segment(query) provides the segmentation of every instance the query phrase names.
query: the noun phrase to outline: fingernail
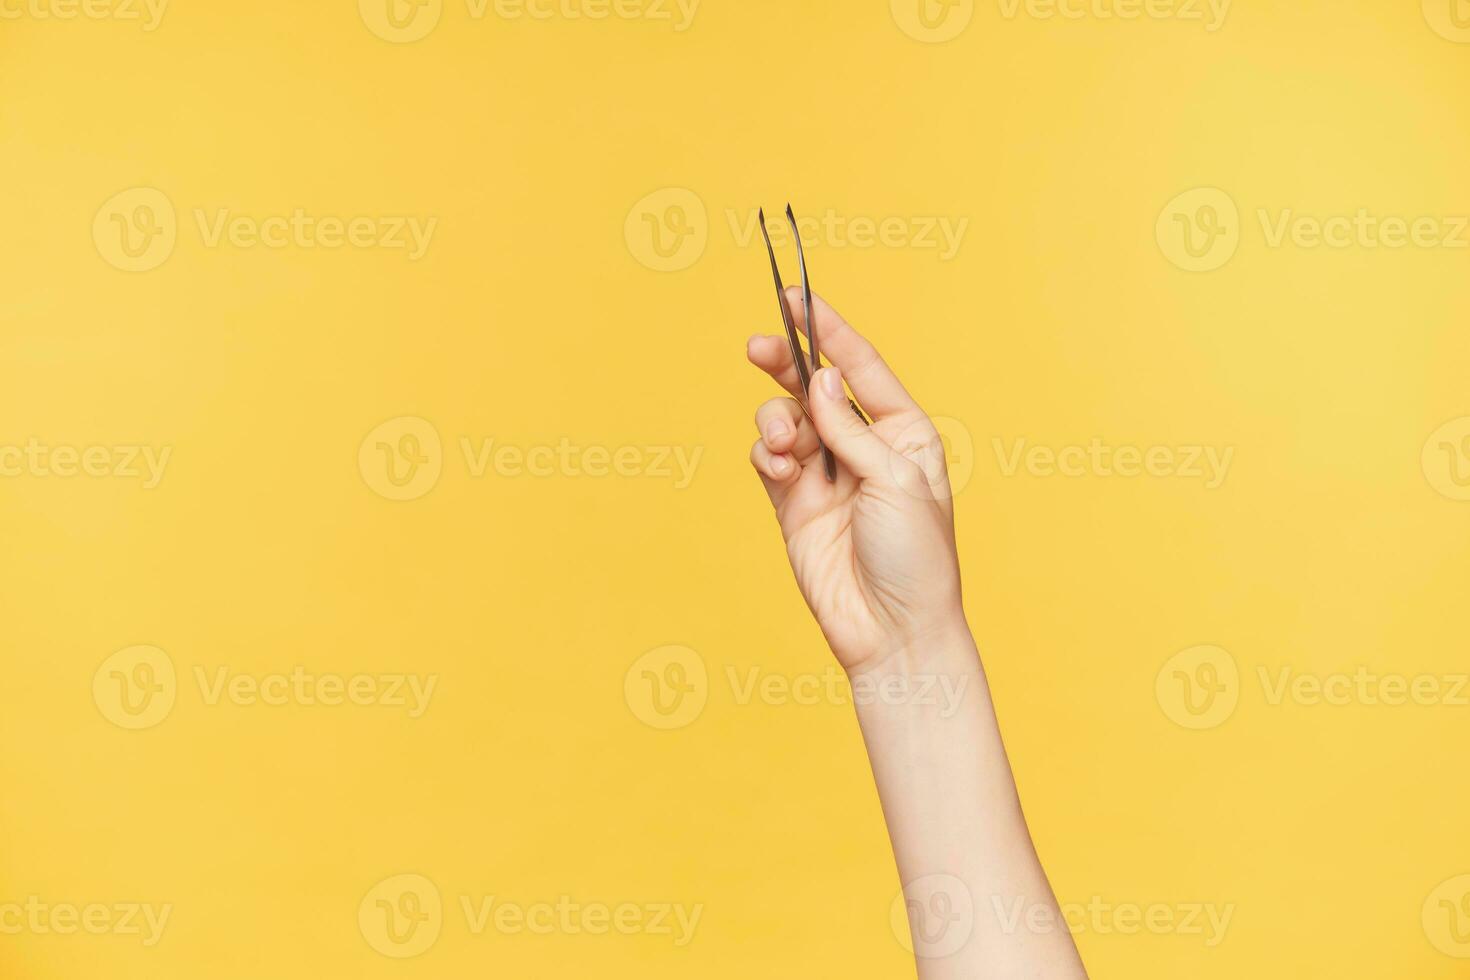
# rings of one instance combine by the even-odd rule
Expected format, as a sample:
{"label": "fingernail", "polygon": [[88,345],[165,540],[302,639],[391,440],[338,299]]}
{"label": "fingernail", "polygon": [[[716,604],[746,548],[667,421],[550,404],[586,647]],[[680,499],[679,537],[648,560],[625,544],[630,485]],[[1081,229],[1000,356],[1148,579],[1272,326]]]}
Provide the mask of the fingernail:
{"label": "fingernail", "polygon": [[787,472],[790,464],[784,456],[773,456],[771,465],[774,473],[778,475],[783,475]]}
{"label": "fingernail", "polygon": [[774,419],[767,425],[766,436],[768,441],[773,441],[786,434],[789,430],[787,423],[781,419]]}
{"label": "fingernail", "polygon": [[835,366],[824,369],[821,383],[824,393],[829,397],[835,399],[841,398],[843,394],[843,386],[842,379],[839,369]]}

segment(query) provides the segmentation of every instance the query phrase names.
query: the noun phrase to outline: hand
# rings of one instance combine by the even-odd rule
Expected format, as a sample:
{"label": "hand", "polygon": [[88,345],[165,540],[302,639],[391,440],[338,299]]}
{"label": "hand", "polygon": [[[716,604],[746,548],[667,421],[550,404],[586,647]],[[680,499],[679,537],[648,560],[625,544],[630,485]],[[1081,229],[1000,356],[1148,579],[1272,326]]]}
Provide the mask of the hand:
{"label": "hand", "polygon": [[[812,297],[818,348],[831,364],[812,378],[809,418],[794,398],[774,398],[757,409],[759,435],[750,456],[771,498],[800,590],[841,665],[851,674],[884,666],[913,668],[933,645],[965,629],[945,453],[936,429],[874,348],[821,299]],[[757,335],[748,341],[748,358],[799,399],[802,393],[786,337]],[[817,440],[818,433],[839,462],[836,482],[827,481]],[[791,287],[784,297],[801,334],[806,331],[799,288]],[[844,377],[873,423],[869,427],[852,411],[843,387]]]}

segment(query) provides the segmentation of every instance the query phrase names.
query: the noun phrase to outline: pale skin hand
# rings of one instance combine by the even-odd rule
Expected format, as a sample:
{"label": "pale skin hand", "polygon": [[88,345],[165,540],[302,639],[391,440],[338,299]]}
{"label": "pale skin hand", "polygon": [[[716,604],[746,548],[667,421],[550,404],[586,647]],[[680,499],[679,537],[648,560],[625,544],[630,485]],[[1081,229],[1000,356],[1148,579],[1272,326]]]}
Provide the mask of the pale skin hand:
{"label": "pale skin hand", "polygon": [[[760,406],[751,458],[775,509],[798,585],[841,666],[858,687],[911,693],[855,701],[909,905],[949,911],[930,924],[915,918],[913,940],[921,980],[989,978],[1078,978],[1086,975],[1032,846],[994,716],[985,677],[963,612],[951,501],[942,445],[933,424],[875,350],[823,300],[813,297],[818,346],[830,364],[813,378],[808,417],[794,398],[776,398]],[[796,397],[802,394],[785,337],[757,336],[748,341],[748,358]],[[836,483],[826,481],[816,432],[839,460]],[[806,332],[799,289],[785,294],[800,332]],[[866,426],[848,406],[843,379],[874,424]],[[962,695],[942,704],[927,695],[937,688]]]}
{"label": "pale skin hand", "polygon": [[[771,497],[800,588],[842,667],[849,671],[878,666],[880,661],[962,618],[951,503],[943,473],[943,448],[933,425],[870,344],[843,321],[820,297],[813,297],[820,348],[832,365],[813,377],[810,409],[840,464],[835,484],[826,480],[815,429],[795,398],[775,398],[760,406],[755,419],[762,438],[753,445],[751,457]],[[785,338],[757,336],[748,344],[748,357],[790,391],[800,396],[799,382]],[[873,422],[869,428],[851,411],[843,386],[844,377]],[[794,290],[787,297],[804,332],[803,308]],[[925,472],[936,474],[938,494],[930,485]]]}

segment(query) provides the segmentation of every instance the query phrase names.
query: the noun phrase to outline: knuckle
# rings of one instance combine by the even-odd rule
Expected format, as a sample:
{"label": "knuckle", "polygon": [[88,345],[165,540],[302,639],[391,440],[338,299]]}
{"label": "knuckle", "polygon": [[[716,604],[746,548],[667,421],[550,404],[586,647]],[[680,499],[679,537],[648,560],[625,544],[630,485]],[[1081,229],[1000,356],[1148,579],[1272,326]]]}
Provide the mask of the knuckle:
{"label": "knuckle", "polygon": [[931,485],[927,472],[917,462],[903,455],[893,455],[892,460],[892,471],[895,482],[901,489],[913,496],[926,497],[930,495]]}
{"label": "knuckle", "polygon": [[853,360],[854,364],[853,373],[868,373],[878,368],[883,363],[882,358],[874,345],[865,338],[856,335],[853,342],[854,350]]}
{"label": "knuckle", "polygon": [[893,446],[899,453],[909,458],[921,460],[928,457],[937,457],[942,460],[944,455],[943,442],[937,429],[927,417],[921,417],[907,427]]}
{"label": "knuckle", "polygon": [[922,468],[912,459],[899,453],[892,456],[891,469],[896,481],[906,485],[918,481],[925,482]]}
{"label": "knuckle", "polygon": [[790,410],[787,406],[795,404],[790,398],[774,397],[759,405],[755,414],[755,420],[759,424],[769,419],[773,416],[783,414],[789,414]]}

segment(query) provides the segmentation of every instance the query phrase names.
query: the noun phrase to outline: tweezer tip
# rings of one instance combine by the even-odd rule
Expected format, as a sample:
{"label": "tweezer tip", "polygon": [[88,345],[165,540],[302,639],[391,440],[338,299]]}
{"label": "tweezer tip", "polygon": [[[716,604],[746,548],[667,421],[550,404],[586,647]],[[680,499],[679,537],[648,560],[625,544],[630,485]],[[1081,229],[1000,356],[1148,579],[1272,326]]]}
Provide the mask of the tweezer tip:
{"label": "tweezer tip", "polygon": [[786,216],[794,222],[794,215],[792,207],[788,202],[786,206]]}
{"label": "tweezer tip", "polygon": [[763,207],[758,209],[758,215],[760,223],[764,226],[765,224],[764,212]]}

